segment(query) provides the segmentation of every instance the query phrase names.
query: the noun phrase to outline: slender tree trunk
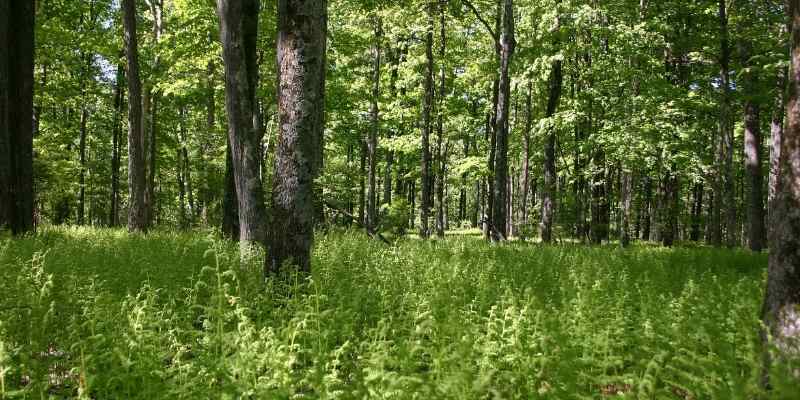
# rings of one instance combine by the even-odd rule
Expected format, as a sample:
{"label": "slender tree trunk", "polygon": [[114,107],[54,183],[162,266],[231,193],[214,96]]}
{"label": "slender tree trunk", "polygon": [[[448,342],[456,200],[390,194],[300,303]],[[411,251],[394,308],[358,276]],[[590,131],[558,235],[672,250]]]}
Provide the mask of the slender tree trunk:
{"label": "slender tree trunk", "polygon": [[679,196],[678,179],[674,164],[667,172],[663,180],[663,198],[662,202],[663,206],[661,213],[660,211],[661,221],[659,231],[661,236],[662,244],[667,247],[672,247],[677,236],[677,224],[679,209]]}
{"label": "slender tree trunk", "polygon": [[129,122],[128,145],[128,169],[129,203],[128,230],[132,232],[142,232],[148,230],[146,207],[144,200],[146,188],[146,182],[142,133],[142,118],[141,84],[139,74],[138,49],[136,27],[136,11],[135,0],[122,0],[123,14],[125,29],[126,53],[128,68],[128,118]]}
{"label": "slender tree trunk", "polygon": [[[763,310],[763,319],[775,350],[775,357],[770,361],[780,364],[792,359],[796,360],[800,352],[800,291],[800,234],[800,154],[800,102],[797,97],[800,90],[800,0],[789,0],[788,4],[789,18],[791,26],[791,64],[788,82],[787,114],[787,126],[782,138],[779,180],[775,202],[775,217],[770,225],[773,231],[771,236],[774,240],[769,256],[769,264],[766,293]],[[794,363],[793,378],[797,380],[800,373]]]}
{"label": "slender tree trunk", "polygon": [[620,189],[620,203],[619,208],[621,212],[620,241],[622,247],[628,247],[631,239],[630,230],[630,216],[633,178],[631,172],[627,171],[622,171]]}
{"label": "slender tree trunk", "polygon": [[437,118],[437,150],[438,172],[436,175],[436,200],[437,206],[436,229],[437,237],[442,238],[445,236],[446,221],[445,187],[446,183],[446,155],[443,151],[444,134],[443,129],[443,123],[445,102],[446,80],[446,26],[445,19],[447,3],[448,0],[439,0],[440,16],[440,37],[439,60],[439,92],[437,96],[437,104],[436,108]]}
{"label": "slender tree trunk", "polygon": [[367,147],[366,141],[360,139],[360,158],[359,181],[359,198],[358,221],[359,225],[365,225],[367,220],[366,211],[366,183]]}
{"label": "slender tree trunk", "polygon": [[256,104],[255,96],[257,83],[256,40],[258,29],[258,14],[260,6],[258,0],[218,0],[218,12],[221,27],[220,31],[225,68],[226,109],[228,117],[228,133],[230,142],[235,185],[238,201],[240,250],[243,258],[249,257],[253,246],[257,243],[265,243],[265,211],[263,190],[259,174],[261,162],[260,157],[261,138],[253,123]]}
{"label": "slender tree trunk", "polygon": [[[556,135],[555,126],[551,125],[548,129],[548,133],[545,140],[544,157],[544,183],[542,191],[542,202],[540,232],[540,236],[543,243],[552,243],[552,229],[555,217],[556,189],[557,182],[556,159],[555,149],[556,143]],[[549,93],[546,114],[546,118],[552,118],[555,114],[561,97],[563,79],[562,72],[562,60],[556,59],[552,62],[549,80]]]}
{"label": "slender tree trunk", "polygon": [[279,135],[276,149],[272,196],[273,217],[270,238],[269,255],[265,269],[268,274],[276,274],[281,266],[288,262],[297,266],[300,271],[310,272],[316,196],[314,181],[322,168],[325,95],[327,19],[327,0],[308,0],[302,1],[278,0],[278,105]]}
{"label": "slender tree trunk", "polygon": [[606,186],[607,176],[605,162],[605,152],[602,147],[597,146],[593,159],[594,165],[594,171],[592,185],[592,204],[591,237],[592,243],[599,244],[608,239],[609,231],[609,209],[608,196]]}
{"label": "slender tree trunk", "polygon": [[529,216],[528,211],[530,180],[531,134],[533,120],[532,93],[533,88],[531,80],[527,86],[527,92],[525,102],[525,111],[526,115],[525,126],[523,133],[523,143],[522,178],[520,194],[521,197],[520,202],[521,223],[523,227],[521,231],[521,240],[525,239],[524,233],[527,228]]}
{"label": "slender tree trunk", "polygon": [[434,65],[433,54],[434,4],[431,0],[427,7],[427,31],[425,35],[426,58],[426,62],[424,82],[424,94],[422,114],[422,135],[421,144],[422,148],[421,165],[421,181],[422,191],[420,203],[420,229],[419,233],[421,238],[428,238],[430,233],[429,226],[429,219],[431,200],[431,165],[430,142],[431,120],[431,116],[433,101],[433,73]]}
{"label": "slender tree trunk", "polygon": [[383,34],[382,21],[380,17],[374,17],[374,41],[372,50],[373,56],[372,97],[371,95],[371,128],[367,142],[368,158],[368,179],[367,210],[366,230],[370,234],[374,234],[377,229],[377,184],[376,186],[378,138],[380,119],[379,109],[380,89],[381,65],[381,43]]}
{"label": "slender tree trunk", "polygon": [[492,217],[493,228],[491,232],[493,241],[505,240],[507,229],[508,217],[506,207],[508,193],[507,189],[508,171],[508,145],[509,123],[510,91],[511,79],[509,69],[516,45],[514,30],[513,0],[504,0],[503,6],[502,31],[499,42],[500,50],[500,61],[498,95],[496,122],[496,137],[493,204]]}
{"label": "slender tree trunk", "polygon": [[690,240],[695,242],[700,241],[701,223],[703,207],[704,185],[702,180],[694,184],[692,196],[693,197],[692,212],[692,216]]}
{"label": "slender tree trunk", "polygon": [[122,124],[121,119],[123,114],[124,80],[124,67],[119,63],[117,70],[114,94],[114,117],[112,137],[111,183],[111,192],[110,207],[109,226],[114,227],[119,226],[119,204],[120,202],[119,191],[121,148],[121,136]]}
{"label": "slender tree trunk", "polygon": [[179,228],[184,231],[188,226],[187,217],[185,197],[185,186],[183,165],[184,167],[182,149],[178,149],[176,152],[176,176],[179,195]]}
{"label": "slender tree trunk", "polygon": [[80,165],[79,182],[78,204],[77,215],[77,225],[85,225],[85,199],[86,177],[86,141],[88,117],[88,111],[84,104],[81,111],[79,135],[79,161]]}

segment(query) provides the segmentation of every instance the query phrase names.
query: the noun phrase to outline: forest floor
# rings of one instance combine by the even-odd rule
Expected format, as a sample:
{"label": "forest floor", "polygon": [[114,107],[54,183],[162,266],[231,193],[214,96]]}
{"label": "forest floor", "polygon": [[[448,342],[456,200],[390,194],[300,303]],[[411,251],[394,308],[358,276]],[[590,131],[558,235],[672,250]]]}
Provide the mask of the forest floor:
{"label": "forest floor", "polygon": [[[121,230],[46,228],[35,236],[0,241],[0,399],[61,397],[108,398],[340,398],[419,399],[554,398],[741,399],[759,397],[759,316],[767,259],[765,255],[700,247],[666,249],[641,244],[628,249],[566,245],[546,247],[528,243],[488,244],[472,234],[453,235],[442,241],[403,239],[390,246],[355,232],[333,232],[316,238],[313,277],[289,276],[263,283],[260,265],[240,265],[234,244],[205,233],[156,232],[146,236],[131,236]],[[777,380],[773,398],[791,398],[798,388],[783,388]]]}

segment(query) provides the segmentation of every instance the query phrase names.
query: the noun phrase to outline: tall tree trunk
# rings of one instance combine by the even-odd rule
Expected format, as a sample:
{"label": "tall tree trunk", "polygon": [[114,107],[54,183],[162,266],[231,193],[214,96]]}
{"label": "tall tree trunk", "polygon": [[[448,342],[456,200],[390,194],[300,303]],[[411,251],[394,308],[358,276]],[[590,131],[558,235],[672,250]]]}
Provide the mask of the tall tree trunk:
{"label": "tall tree trunk", "polygon": [[255,243],[265,243],[265,210],[262,183],[259,178],[261,138],[253,123],[256,104],[255,96],[257,85],[256,39],[258,30],[258,17],[260,6],[258,0],[218,0],[218,12],[221,27],[220,31],[225,69],[226,109],[228,117],[228,134],[230,142],[235,185],[238,201],[240,249],[243,257],[248,257]]}
{"label": "tall tree trunk", "polygon": [[238,241],[240,237],[238,202],[238,198],[236,190],[233,166],[232,153],[229,137],[226,134],[226,166],[224,180],[224,188],[222,208],[223,209],[222,230],[223,235],[231,240]]}
{"label": "tall tree trunk", "polygon": [[679,209],[679,182],[674,165],[667,170],[663,180],[663,190],[662,211],[660,211],[661,221],[659,230],[663,246],[671,247],[676,239],[677,235],[677,225]]}
{"label": "tall tree trunk", "polygon": [[0,228],[8,224],[13,234],[23,234],[34,230],[33,155],[33,87],[35,15],[34,1],[13,1],[0,4]]}
{"label": "tall tree trunk", "polygon": [[641,224],[642,226],[640,239],[644,240],[650,240],[651,232],[651,216],[653,207],[652,200],[652,188],[653,184],[652,179],[649,175],[644,178],[643,197],[643,212],[640,216]]}
{"label": "tall tree trunk", "polygon": [[621,213],[620,240],[622,247],[628,247],[631,239],[630,230],[630,216],[632,192],[632,184],[633,178],[630,171],[621,171],[620,194],[620,201],[619,208]]}
{"label": "tall tree trunk", "polygon": [[77,213],[77,224],[82,226],[85,222],[85,198],[86,176],[86,141],[88,117],[88,110],[84,104],[81,110],[79,137],[79,168],[80,166],[79,181],[78,206]]}
{"label": "tall tree trunk", "polygon": [[185,189],[184,172],[183,153],[181,148],[176,151],[176,176],[179,195],[179,229],[184,230],[188,227],[185,197]]}
{"label": "tall tree trunk", "polygon": [[[717,184],[715,196],[716,203],[714,214],[720,213],[723,204],[727,204],[725,216],[726,224],[726,243],[728,247],[736,246],[736,225],[737,227],[733,173],[733,130],[730,112],[730,71],[729,67],[730,61],[730,49],[728,27],[728,19],[726,7],[726,0],[719,0],[720,59],[719,58],[722,96],[720,107],[720,139],[718,153],[718,176],[722,181],[722,185]],[[718,245],[721,241],[717,242],[717,231],[721,231],[721,226],[714,228],[714,244]],[[718,223],[715,216],[713,223]]]}
{"label": "tall tree trunk", "polygon": [[[555,217],[557,176],[555,155],[556,137],[556,132],[555,127],[552,123],[548,128],[548,133],[545,140],[544,155],[544,183],[542,191],[542,202],[540,232],[540,236],[543,243],[552,243],[552,229]],[[561,97],[563,79],[562,72],[562,61],[557,58],[552,62],[550,76],[548,81],[549,93],[546,114],[546,118],[552,118],[555,114]]]}
{"label": "tall tree trunk", "polygon": [[739,45],[741,61],[744,67],[743,88],[745,97],[744,104],[744,160],[749,192],[749,200],[747,236],[750,249],[757,252],[763,249],[765,237],[763,191],[763,177],[761,164],[762,144],[760,121],[760,106],[754,97],[757,93],[758,77],[755,72],[749,67],[752,48],[752,44],[746,40],[742,40]]}
{"label": "tall tree trunk", "polygon": [[445,188],[446,182],[446,155],[443,149],[444,138],[443,123],[445,102],[446,80],[446,25],[445,20],[447,0],[439,0],[440,22],[439,74],[439,89],[436,101],[437,101],[436,111],[437,117],[437,160],[436,189],[436,206],[437,210],[436,225],[436,233],[439,238],[443,238],[445,234],[446,222]]}
{"label": "tall tree trunk", "polygon": [[493,229],[491,229],[493,241],[505,240],[508,220],[506,205],[508,193],[507,189],[508,171],[508,145],[509,123],[510,92],[511,78],[509,69],[516,46],[513,7],[513,0],[504,0],[503,6],[502,31],[499,42],[500,54],[499,80],[496,125],[495,129],[497,133],[495,155],[494,186],[492,219]]}
{"label": "tall tree trunk", "polygon": [[128,135],[128,171],[129,201],[128,230],[132,232],[143,232],[148,229],[146,207],[144,200],[146,188],[146,182],[142,133],[142,116],[141,85],[139,71],[137,36],[136,22],[137,18],[135,0],[122,0],[125,30],[126,54],[128,69],[128,90],[129,94],[128,109],[129,130]]}
{"label": "tall tree trunk", "polygon": [[374,27],[374,41],[372,50],[373,56],[372,91],[370,116],[371,114],[371,127],[367,141],[368,159],[368,177],[367,212],[366,229],[369,234],[375,234],[377,227],[377,187],[376,183],[377,165],[378,136],[380,121],[379,109],[380,89],[381,67],[381,43],[383,35],[382,21],[380,17],[375,16],[373,21]]}
{"label": "tall tree trunk", "polygon": [[[791,26],[791,63],[788,86],[786,129],[782,138],[779,183],[774,204],[775,217],[770,225],[773,230],[771,236],[774,240],[769,256],[768,279],[763,310],[763,320],[774,343],[777,356],[772,362],[782,363],[790,359],[796,359],[800,353],[800,281],[800,230],[800,102],[797,97],[800,90],[800,0],[790,0],[788,4],[789,18]],[[800,371],[794,370],[794,380],[798,379]]]}
{"label": "tall tree trunk", "polygon": [[419,233],[421,238],[428,238],[430,233],[429,226],[429,219],[431,200],[431,165],[430,143],[431,119],[433,100],[433,71],[434,67],[433,52],[434,10],[434,4],[431,0],[427,6],[427,30],[425,35],[426,61],[424,83],[424,94],[422,114],[422,132],[421,145],[422,149],[421,164],[421,188],[422,192],[420,202],[420,229]]}
{"label": "tall tree trunk", "polygon": [[530,180],[531,134],[533,120],[532,93],[533,88],[532,81],[528,81],[527,90],[525,101],[525,110],[526,116],[525,125],[523,133],[523,151],[522,174],[520,208],[522,229],[521,232],[521,239],[524,240],[529,218],[528,211]]}
{"label": "tall tree trunk", "polygon": [[117,70],[114,93],[114,117],[112,137],[111,181],[111,194],[110,205],[109,226],[114,227],[119,226],[119,206],[120,202],[119,189],[121,150],[121,136],[122,124],[121,119],[123,114],[124,80],[124,68],[121,63],[117,65]]}
{"label": "tall tree trunk", "polygon": [[366,211],[366,184],[367,146],[366,141],[360,139],[360,158],[359,181],[359,186],[358,223],[360,225],[365,225],[367,220]]}
{"label": "tall tree trunk", "polygon": [[275,274],[284,263],[290,262],[298,267],[300,271],[310,272],[313,237],[315,202],[314,180],[322,167],[325,96],[327,17],[327,0],[278,0],[278,104],[279,136],[276,149],[272,196],[273,217],[271,228],[269,254],[265,268],[267,273]]}
{"label": "tall tree trunk", "polygon": [[[776,223],[773,211],[775,207],[774,202],[777,196],[779,184],[782,139],[784,127],[785,101],[785,95],[787,75],[787,70],[783,68],[777,72],[776,82],[774,108],[771,120],[771,132],[770,163],[768,196],[769,222],[770,225]],[[770,246],[774,238],[769,236]]]}
{"label": "tall tree trunk", "polygon": [[609,206],[606,185],[607,178],[606,173],[606,159],[605,152],[599,145],[595,151],[593,159],[594,165],[594,173],[592,179],[592,200],[591,239],[593,244],[601,244],[603,240],[607,240],[609,235]]}
{"label": "tall tree trunk", "polygon": [[703,207],[704,185],[702,180],[694,184],[692,198],[693,196],[690,240],[695,242],[700,241],[701,223]]}

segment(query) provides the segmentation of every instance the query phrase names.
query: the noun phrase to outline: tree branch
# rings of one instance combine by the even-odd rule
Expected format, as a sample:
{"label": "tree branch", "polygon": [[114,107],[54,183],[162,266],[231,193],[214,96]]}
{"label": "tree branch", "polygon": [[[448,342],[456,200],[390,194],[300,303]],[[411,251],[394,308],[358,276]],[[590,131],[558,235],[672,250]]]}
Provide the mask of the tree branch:
{"label": "tree branch", "polygon": [[491,36],[495,43],[495,44],[499,44],[499,39],[494,31],[488,23],[480,14],[476,7],[472,4],[470,0],[462,0],[462,3],[468,7],[474,13],[476,17],[483,25]]}

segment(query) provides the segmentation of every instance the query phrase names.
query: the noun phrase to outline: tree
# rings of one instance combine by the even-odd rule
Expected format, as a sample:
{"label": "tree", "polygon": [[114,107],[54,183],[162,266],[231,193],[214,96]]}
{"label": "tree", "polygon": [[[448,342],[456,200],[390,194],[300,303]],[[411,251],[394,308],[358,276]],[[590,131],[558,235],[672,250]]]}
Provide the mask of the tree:
{"label": "tree", "polygon": [[510,97],[511,79],[509,69],[516,46],[514,31],[513,0],[504,0],[503,6],[502,33],[499,40],[500,52],[499,83],[496,126],[497,136],[496,140],[494,178],[494,197],[492,217],[492,222],[494,226],[492,230],[492,239],[496,241],[505,239],[508,220],[507,210],[508,182],[508,142]]}
{"label": "tree", "polygon": [[135,0],[123,0],[122,5],[123,10],[124,32],[126,47],[128,91],[128,171],[129,203],[128,230],[132,232],[145,232],[148,226],[147,221],[146,206],[144,202],[146,183],[142,132],[141,85],[139,71],[138,50]]}
{"label": "tree", "polygon": [[23,234],[34,230],[33,154],[33,90],[35,6],[33,1],[13,1],[0,4],[0,230],[6,224],[14,234]]}
{"label": "tree", "polygon": [[800,76],[800,0],[789,0],[788,5],[791,50],[790,69],[788,77],[788,93],[786,101],[786,128],[782,139],[779,179],[774,208],[775,217],[771,224],[773,243],[770,251],[767,284],[763,310],[763,319],[777,352],[776,362],[781,363],[800,355],[800,267],[800,233],[800,164]]}
{"label": "tree", "polygon": [[[545,141],[543,171],[544,169],[544,187],[542,193],[542,208],[541,213],[540,236],[543,243],[550,243],[552,240],[552,226],[554,221],[556,190],[556,179],[557,181],[555,156],[556,134],[555,127],[551,124],[548,128],[548,132]],[[562,60],[557,56],[552,59],[550,75],[548,82],[548,89],[549,89],[546,113],[546,118],[552,118],[556,111],[559,103],[562,90],[563,79],[562,72]],[[557,31],[560,27],[559,19],[557,16],[555,30]]]}
{"label": "tree", "polygon": [[425,37],[425,52],[424,93],[422,110],[421,163],[421,188],[420,211],[420,226],[419,233],[421,238],[428,238],[430,234],[429,225],[429,219],[430,207],[432,203],[431,188],[431,168],[430,137],[433,100],[433,71],[434,67],[433,52],[434,16],[434,1],[429,1],[426,8],[427,22]]}
{"label": "tree", "polygon": [[286,261],[296,265],[300,271],[309,272],[313,239],[315,194],[314,182],[322,166],[322,150],[324,126],[327,24],[327,0],[306,0],[302,1],[278,0],[278,51],[277,55],[278,79],[278,107],[279,135],[276,149],[272,196],[272,219],[269,246],[269,256],[266,261],[265,270],[266,274],[276,274]]}
{"label": "tree", "polygon": [[256,48],[258,28],[258,17],[260,5],[258,0],[219,0],[217,10],[220,20],[220,32],[225,70],[226,111],[228,118],[228,135],[230,143],[234,182],[236,190],[239,220],[239,238],[242,257],[247,257],[254,245],[265,243],[265,210],[263,189],[260,177],[261,155],[261,138],[259,130],[254,126],[254,115],[257,104],[255,97],[258,77]]}
{"label": "tree", "polygon": [[756,72],[752,71],[750,59],[752,51],[752,43],[743,39],[738,46],[744,68],[743,86],[744,94],[744,160],[749,192],[748,227],[747,231],[749,248],[754,251],[761,251],[764,245],[765,234],[764,219],[763,180],[762,167],[762,141],[760,116],[761,108],[756,98],[757,94],[758,77]]}
{"label": "tree", "polygon": [[377,15],[373,17],[374,33],[374,42],[372,50],[373,56],[372,89],[370,117],[371,115],[371,125],[367,142],[368,158],[368,183],[366,228],[369,234],[374,234],[377,228],[377,193],[376,178],[378,165],[377,164],[378,136],[380,125],[380,110],[379,106],[380,94],[381,61],[383,30],[381,17]]}

